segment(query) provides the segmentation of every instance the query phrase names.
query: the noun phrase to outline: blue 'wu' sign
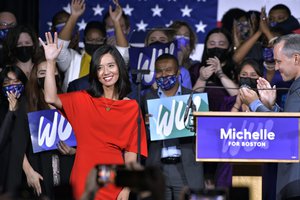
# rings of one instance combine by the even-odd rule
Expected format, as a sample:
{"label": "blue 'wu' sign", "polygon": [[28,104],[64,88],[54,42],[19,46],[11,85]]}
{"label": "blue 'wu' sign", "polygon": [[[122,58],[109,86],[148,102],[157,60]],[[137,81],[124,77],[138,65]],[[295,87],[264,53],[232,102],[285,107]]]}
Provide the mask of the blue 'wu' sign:
{"label": "blue 'wu' sign", "polygon": [[57,145],[56,144],[60,141],[64,141],[67,145],[72,146],[76,146],[76,141],[74,133],[70,124],[57,110],[41,110],[43,111],[29,112],[28,115],[29,126],[31,137],[32,144],[34,153],[50,150],[57,149]]}
{"label": "blue 'wu' sign", "polygon": [[[154,44],[148,47],[130,47],[129,49],[130,61],[130,68],[140,70],[140,69],[145,70],[150,70],[150,73],[142,76],[142,80],[141,80],[143,85],[148,86],[153,84],[155,80],[155,60],[161,55],[167,53],[173,55],[177,58],[177,44],[174,42],[165,44],[162,43]],[[133,81],[136,82],[136,75],[132,75]]]}

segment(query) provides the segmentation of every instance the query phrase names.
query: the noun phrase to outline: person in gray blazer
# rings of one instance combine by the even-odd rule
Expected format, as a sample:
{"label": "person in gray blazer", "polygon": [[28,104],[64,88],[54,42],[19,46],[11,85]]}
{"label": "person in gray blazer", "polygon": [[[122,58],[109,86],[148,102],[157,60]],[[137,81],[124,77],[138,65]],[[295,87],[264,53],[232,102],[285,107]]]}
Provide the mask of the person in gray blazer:
{"label": "person in gray blazer", "polygon": [[[240,89],[242,100],[249,105],[252,111],[261,112],[279,111],[288,112],[300,112],[300,34],[289,34],[280,37],[275,40],[273,44],[274,46],[274,51],[275,69],[279,71],[284,81],[288,81],[293,80],[293,82],[289,89],[283,111],[282,111],[276,103],[275,105],[276,90],[259,90],[259,97],[252,91],[246,88],[242,88]],[[277,174],[276,195],[276,199],[300,199],[300,163],[283,163],[278,165]],[[260,89],[271,88],[270,84],[265,79],[259,78],[257,88]]]}
{"label": "person in gray blazer", "polygon": [[[165,200],[175,200],[179,199],[180,193],[185,186],[195,190],[199,190],[204,188],[203,167],[202,163],[195,161],[195,137],[186,137],[184,138],[179,138],[156,141],[152,141],[148,140],[148,157],[146,161],[146,166],[155,166],[160,168],[164,175],[166,185],[165,196]],[[158,86],[158,89],[148,91],[143,98],[143,103],[142,108],[145,115],[149,114],[147,106],[147,100],[151,99],[162,98],[179,95],[190,94],[191,90],[183,87],[178,80],[179,70],[179,66],[177,58],[169,54],[163,54],[156,59],[155,64],[156,82]],[[150,134],[148,127],[148,135]]]}

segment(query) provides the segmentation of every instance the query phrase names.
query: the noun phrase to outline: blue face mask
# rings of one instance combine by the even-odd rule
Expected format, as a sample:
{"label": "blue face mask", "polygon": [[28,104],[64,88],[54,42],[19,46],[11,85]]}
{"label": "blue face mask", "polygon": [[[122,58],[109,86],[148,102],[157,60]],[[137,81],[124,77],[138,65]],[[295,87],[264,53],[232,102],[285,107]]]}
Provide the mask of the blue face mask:
{"label": "blue face mask", "polygon": [[107,28],[106,33],[107,38],[112,37],[116,36],[115,35],[115,31],[114,28],[110,28],[112,29],[108,29]]}
{"label": "blue face mask", "polygon": [[175,85],[177,81],[177,75],[175,74],[176,75],[172,75],[164,77],[156,78],[156,82],[159,88],[161,88],[163,90],[168,90],[172,89]]}
{"label": "blue face mask", "polygon": [[65,25],[65,23],[59,23],[61,24],[57,24],[55,27],[57,33],[60,33],[64,27]]}
{"label": "blue face mask", "polygon": [[0,40],[4,40],[9,30],[10,29],[1,29],[0,32]]}
{"label": "blue face mask", "polygon": [[279,23],[275,22],[270,22],[269,25],[270,27],[274,27]]}
{"label": "blue face mask", "polygon": [[2,89],[4,93],[4,94],[7,98],[7,92],[10,93],[10,92],[14,93],[17,97],[21,95],[23,93],[24,89],[24,86],[21,82],[20,84],[15,84],[6,86],[5,85]]}
{"label": "blue face mask", "polygon": [[263,48],[263,57],[264,61],[270,63],[274,63],[274,59],[273,55],[274,56],[273,52],[273,48],[265,47],[267,48]]}
{"label": "blue face mask", "polygon": [[190,38],[183,35],[177,35],[176,34],[175,39],[177,42],[177,46],[178,50],[181,50],[182,47],[184,47],[188,46],[190,42]]}

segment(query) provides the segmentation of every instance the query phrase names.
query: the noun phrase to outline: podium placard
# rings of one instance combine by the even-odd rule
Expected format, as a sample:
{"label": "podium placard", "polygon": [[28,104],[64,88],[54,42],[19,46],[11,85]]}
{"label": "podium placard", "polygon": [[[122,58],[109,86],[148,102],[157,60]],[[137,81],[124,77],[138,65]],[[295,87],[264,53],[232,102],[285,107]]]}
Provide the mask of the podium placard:
{"label": "podium placard", "polygon": [[194,112],[196,123],[196,161],[221,162],[292,162],[299,162],[299,123],[300,113],[276,113],[242,112]]}

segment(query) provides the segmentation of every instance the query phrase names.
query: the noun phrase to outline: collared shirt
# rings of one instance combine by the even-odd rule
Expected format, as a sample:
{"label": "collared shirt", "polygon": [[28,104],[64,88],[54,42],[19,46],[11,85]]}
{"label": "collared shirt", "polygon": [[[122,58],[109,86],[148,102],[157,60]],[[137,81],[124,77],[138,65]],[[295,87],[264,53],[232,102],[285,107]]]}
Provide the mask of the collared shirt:
{"label": "collared shirt", "polygon": [[256,111],[258,107],[263,106],[270,111],[276,112],[280,112],[281,108],[276,104],[273,106],[271,110],[266,107],[265,106],[259,99],[256,99],[256,100],[250,103],[249,106],[250,110],[254,112]]}
{"label": "collared shirt", "polygon": [[[157,95],[161,98],[165,98],[169,96],[166,96],[163,91],[163,90],[160,89],[162,88],[158,88]],[[177,96],[182,94],[182,90],[181,85],[179,82],[179,86],[174,96]]]}
{"label": "collared shirt", "polygon": [[[161,150],[161,158],[172,157],[180,157],[181,155],[181,150],[175,146],[179,144],[179,142],[177,138],[174,139],[164,140],[163,141],[163,147]],[[169,96],[166,96],[161,88],[158,88],[158,89],[157,93],[160,98],[165,98]],[[174,96],[181,95],[182,93],[182,88],[180,83],[179,82],[179,86]]]}

